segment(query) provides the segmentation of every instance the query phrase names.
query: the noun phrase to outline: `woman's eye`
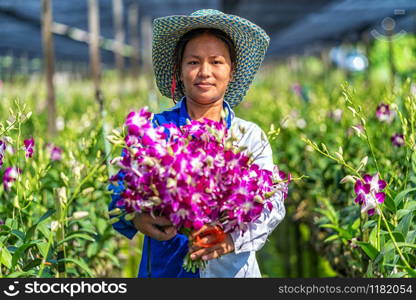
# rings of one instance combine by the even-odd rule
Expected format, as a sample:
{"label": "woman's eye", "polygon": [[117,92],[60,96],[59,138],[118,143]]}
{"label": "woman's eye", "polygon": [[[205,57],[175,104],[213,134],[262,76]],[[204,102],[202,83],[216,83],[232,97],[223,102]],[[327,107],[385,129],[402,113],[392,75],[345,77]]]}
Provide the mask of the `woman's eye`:
{"label": "woman's eye", "polygon": [[221,64],[222,62],[218,60],[214,61],[214,64]]}
{"label": "woman's eye", "polygon": [[196,62],[198,61],[191,61],[187,63],[193,65],[198,63]]}

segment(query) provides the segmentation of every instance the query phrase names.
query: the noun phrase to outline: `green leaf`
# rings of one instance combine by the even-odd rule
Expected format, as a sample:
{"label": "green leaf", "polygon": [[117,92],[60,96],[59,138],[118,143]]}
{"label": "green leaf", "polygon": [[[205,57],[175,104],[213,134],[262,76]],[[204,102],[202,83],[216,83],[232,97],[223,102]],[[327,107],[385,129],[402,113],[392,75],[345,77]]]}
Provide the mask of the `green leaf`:
{"label": "green leaf", "polygon": [[2,264],[7,267],[6,268],[10,269],[12,264],[12,256],[6,247],[0,247],[0,260],[1,264]]}
{"label": "green leaf", "polygon": [[399,246],[397,247],[408,247],[416,249],[416,244],[413,244],[400,242],[396,244]]}
{"label": "green leaf", "polygon": [[31,270],[31,271],[24,272],[20,271],[14,272],[4,277],[8,278],[14,278],[23,277],[25,278],[35,275],[35,271]]}
{"label": "green leaf", "polygon": [[87,265],[84,261],[70,258],[66,258],[58,260],[58,264],[60,262],[68,262],[73,263],[80,267],[83,270],[91,277],[93,277],[93,273],[92,271]]}
{"label": "green leaf", "polygon": [[340,237],[344,238],[348,240],[352,239],[352,234],[346,230],[335,225],[331,224],[322,224],[324,225],[320,225],[320,227],[325,228],[330,228],[335,230],[339,233]]}
{"label": "green leaf", "polygon": [[416,278],[416,269],[406,268],[406,269],[411,277],[414,278]]}
{"label": "green leaf", "polygon": [[49,217],[54,214],[56,210],[54,209],[49,209],[45,214],[40,217],[36,223],[37,224],[38,224],[45,220]]}
{"label": "green leaf", "polygon": [[386,197],[385,198],[385,199],[384,203],[385,207],[391,211],[391,212],[396,213],[398,205],[395,201],[388,196]]}
{"label": "green leaf", "polygon": [[393,231],[392,233],[397,243],[398,242],[405,242],[405,239],[403,234],[401,233],[403,232],[397,231]]}
{"label": "green leaf", "polygon": [[323,241],[325,243],[335,240],[339,238],[339,235],[337,234],[333,234],[335,235],[332,235],[327,238]]}
{"label": "green leaf", "polygon": [[46,226],[46,222],[42,222],[44,223],[38,224],[37,228],[43,235],[47,240],[49,240],[51,232],[47,225]]}
{"label": "green leaf", "polygon": [[56,210],[54,209],[49,209],[45,214],[40,217],[36,223],[29,228],[26,234],[25,238],[25,242],[28,242],[32,237],[35,232],[36,228],[37,228],[38,224],[45,220],[49,217],[54,214]]}
{"label": "green leaf", "polygon": [[40,242],[42,243],[38,243],[37,246],[40,252],[44,258],[47,258],[48,252],[48,243],[46,242]]}
{"label": "green leaf", "polygon": [[22,241],[24,241],[25,235],[24,233],[18,230],[12,230],[10,233],[14,235],[20,239]]}
{"label": "green leaf", "polygon": [[409,231],[406,237],[406,242],[409,243],[415,243],[416,237],[416,230],[413,230]]}
{"label": "green leaf", "polygon": [[404,235],[402,236],[406,236],[409,230],[410,225],[413,218],[413,213],[408,213],[410,214],[405,215],[398,225],[395,229],[395,230],[400,232]]}
{"label": "green leaf", "polygon": [[70,235],[65,238],[57,243],[57,248],[60,245],[73,239],[83,239],[88,240],[94,242],[95,240],[94,238],[86,234],[79,233],[75,233],[75,234]]}
{"label": "green leaf", "polygon": [[26,243],[17,248],[18,249],[14,252],[12,260],[12,267],[13,269],[16,265],[20,257],[25,256],[23,255],[26,250],[36,245],[39,241],[33,241],[29,243]]}
{"label": "green leaf", "polygon": [[42,259],[38,258],[30,261],[22,267],[23,271],[28,271],[38,266],[42,263]]}
{"label": "green leaf", "polygon": [[374,228],[373,228],[369,236],[369,240],[370,244],[376,248],[377,250],[377,238],[381,235],[377,235],[377,227],[376,227]]}
{"label": "green leaf", "polygon": [[351,229],[355,230],[359,230],[358,229],[360,225],[360,220],[358,217],[351,226]]}
{"label": "green leaf", "polygon": [[98,244],[96,243],[90,243],[92,244],[88,245],[87,253],[87,257],[90,258],[93,256],[95,256],[98,252]]}
{"label": "green leaf", "polygon": [[395,198],[394,197],[395,206],[398,207],[407,195],[408,194],[412,192],[416,191],[416,188],[411,188],[404,190],[397,194]]}
{"label": "green leaf", "polygon": [[370,228],[376,225],[377,221],[375,220],[370,220],[366,222],[365,223],[363,226],[363,230],[368,229],[366,228]]}
{"label": "green leaf", "polygon": [[365,242],[363,242],[357,241],[356,243],[360,246],[363,251],[373,260],[379,255],[379,251],[369,243]]}

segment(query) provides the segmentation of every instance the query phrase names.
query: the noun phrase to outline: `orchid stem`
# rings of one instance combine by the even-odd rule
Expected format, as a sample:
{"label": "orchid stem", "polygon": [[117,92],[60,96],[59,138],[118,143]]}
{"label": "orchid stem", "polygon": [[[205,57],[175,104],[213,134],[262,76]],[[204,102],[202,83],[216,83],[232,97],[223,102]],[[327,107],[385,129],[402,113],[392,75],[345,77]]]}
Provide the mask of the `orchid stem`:
{"label": "orchid stem", "polygon": [[407,261],[404,257],[402,252],[398,246],[396,241],[392,233],[389,225],[382,211],[380,209],[380,214],[387,229],[391,239],[397,251],[398,252],[401,259],[406,266],[407,268],[411,269],[411,267]]}

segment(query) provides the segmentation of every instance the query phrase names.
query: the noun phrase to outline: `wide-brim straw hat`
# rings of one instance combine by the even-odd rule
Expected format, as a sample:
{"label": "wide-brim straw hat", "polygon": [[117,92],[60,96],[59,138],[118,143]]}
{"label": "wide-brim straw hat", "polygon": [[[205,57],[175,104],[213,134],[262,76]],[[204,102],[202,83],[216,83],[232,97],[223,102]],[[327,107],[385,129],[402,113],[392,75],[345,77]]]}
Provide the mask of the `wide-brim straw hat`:
{"label": "wide-brim straw hat", "polygon": [[[224,99],[233,107],[239,104],[243,99],[250,85],[264,58],[270,39],[264,30],[257,25],[244,18],[234,15],[226,14],[220,11],[212,9],[203,9],[194,12],[188,16],[186,15],[176,15],[156,18],[153,23],[153,32],[152,59],[156,82],[161,94],[169,98],[171,97],[172,80],[174,69],[174,63],[173,58],[175,47],[182,36],[187,32],[193,29],[200,28],[215,28],[223,31],[233,40],[236,52],[236,63],[233,77],[228,86]],[[174,98],[179,99],[184,96],[180,89],[176,89]]]}

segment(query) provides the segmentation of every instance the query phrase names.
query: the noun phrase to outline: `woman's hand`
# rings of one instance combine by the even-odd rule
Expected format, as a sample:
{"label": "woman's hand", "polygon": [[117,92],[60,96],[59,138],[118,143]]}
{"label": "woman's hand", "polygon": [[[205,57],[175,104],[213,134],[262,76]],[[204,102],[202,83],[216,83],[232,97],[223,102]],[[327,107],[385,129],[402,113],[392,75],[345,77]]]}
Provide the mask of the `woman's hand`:
{"label": "woman's hand", "polygon": [[[230,234],[225,234],[225,239],[221,242],[215,244],[217,238],[215,234],[210,234],[204,235],[203,233],[209,230],[213,227],[205,225],[200,230],[192,232],[191,235],[192,240],[194,241],[189,251],[191,254],[191,259],[194,260],[201,258],[205,261],[218,258],[226,254],[234,251],[234,243]],[[215,243],[213,246],[204,248],[198,245],[195,241],[196,237],[201,234],[204,236],[201,239],[199,244],[208,244]]]}
{"label": "woman's hand", "polygon": [[134,217],[133,222],[137,230],[146,235],[154,239],[161,241],[165,241],[173,238],[177,233],[175,228],[170,221],[170,220],[165,217],[161,216],[152,217],[150,214],[144,213],[136,213],[135,219]]}

